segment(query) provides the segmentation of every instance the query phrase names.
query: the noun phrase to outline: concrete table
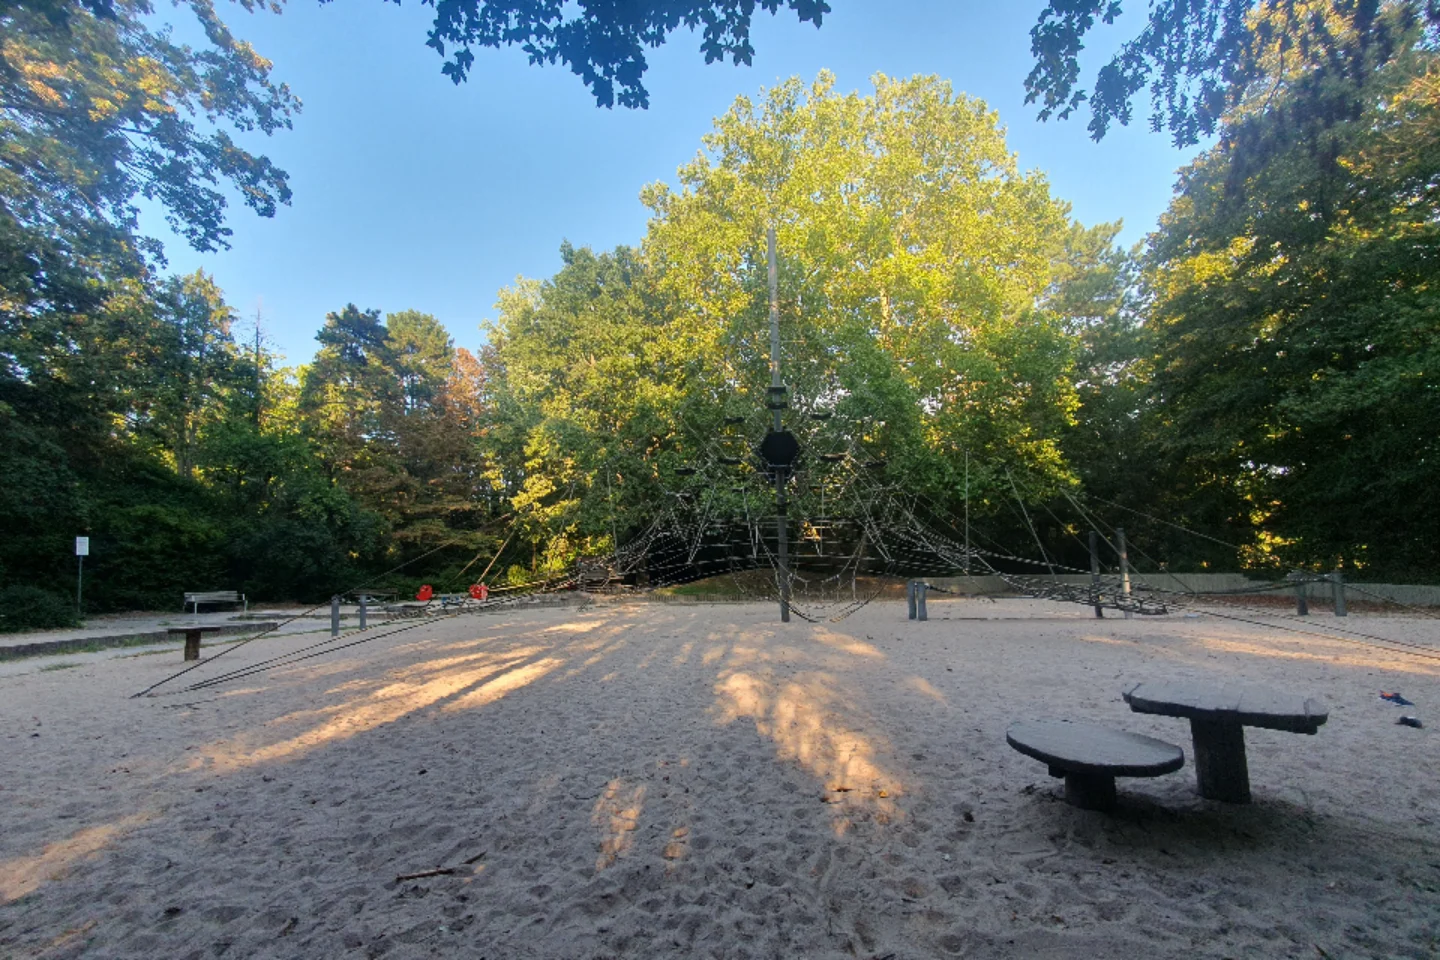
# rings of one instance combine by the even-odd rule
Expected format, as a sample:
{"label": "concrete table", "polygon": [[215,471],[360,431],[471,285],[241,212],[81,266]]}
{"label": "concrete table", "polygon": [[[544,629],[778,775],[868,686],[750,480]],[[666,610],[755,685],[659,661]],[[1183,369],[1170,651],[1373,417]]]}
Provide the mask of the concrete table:
{"label": "concrete table", "polygon": [[184,626],[186,627],[170,628],[166,632],[173,635],[184,634],[185,640],[183,661],[199,660],[200,655],[201,634],[219,632],[222,628],[218,626]]}
{"label": "concrete table", "polygon": [[1328,720],[1328,709],[1323,702],[1297,695],[1237,685],[1208,685],[1199,683],[1173,682],[1136,684],[1122,695],[1134,712],[1190,719],[1199,792],[1204,798],[1235,803],[1248,803],[1251,798],[1243,731],[1244,725],[1313,735]]}
{"label": "concrete table", "polygon": [[1065,777],[1065,801],[1082,809],[1111,810],[1116,804],[1115,777],[1153,777],[1179,770],[1184,764],[1184,753],[1179,747],[1154,738],[1077,722],[1053,721],[1023,721],[1012,724],[1007,730],[1006,741],[1017,751],[1046,763],[1052,776]]}

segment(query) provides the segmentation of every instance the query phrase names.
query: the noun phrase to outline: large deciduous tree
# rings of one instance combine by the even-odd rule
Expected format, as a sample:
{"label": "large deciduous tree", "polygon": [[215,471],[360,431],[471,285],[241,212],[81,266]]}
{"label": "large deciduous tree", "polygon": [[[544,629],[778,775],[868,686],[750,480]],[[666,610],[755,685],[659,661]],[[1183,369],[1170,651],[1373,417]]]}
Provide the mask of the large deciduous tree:
{"label": "large deciduous tree", "polygon": [[955,454],[969,448],[981,462],[1003,462],[1054,482],[1066,474],[1056,442],[1076,403],[1070,381],[1071,339],[1057,315],[1040,307],[1064,252],[1069,207],[1052,197],[1042,174],[1020,172],[991,109],[935,78],[876,79],[873,96],[837,93],[829,74],[808,87],[794,79],[770,90],[759,104],[742,97],[705,138],[707,153],[681,169],[679,191],[657,184],[644,194],[654,214],[645,249],[676,330],[705,359],[712,403],[760,405],[767,379],[765,231],[774,224],[778,237],[785,374],[801,409],[822,405],[865,427],[854,439],[874,455],[890,457],[908,480],[936,490],[952,483]]}
{"label": "large deciduous tree", "polygon": [[[1073,481],[1058,444],[1077,402],[1071,371],[1080,315],[1099,295],[1082,289],[1096,262],[1070,252],[1068,211],[1038,174],[1019,172],[990,109],[933,78],[877,79],[874,95],[840,95],[826,74],[813,85],[787,81],[757,103],[742,97],[716,124],[701,156],[681,169],[679,188],[655,184],[642,195],[654,213],[643,248],[598,255],[566,246],[562,271],[545,283],[524,282],[503,295],[490,337],[497,409],[496,463],[515,465],[494,481],[508,492],[536,542],[549,542],[552,565],[572,552],[633,532],[665,509],[684,467],[719,463],[715,437],[758,439],[765,428],[769,357],[766,229],[777,227],[783,378],[790,388],[787,418],[819,452],[850,451],[858,461],[885,461],[885,478],[954,506],[962,492],[968,450],[976,499],[1012,496],[1007,467],[1030,495]],[[743,497],[719,480],[706,509],[743,515]],[[809,414],[834,414],[817,426]]]}
{"label": "large deciduous tree", "polygon": [[1293,90],[1310,99],[1317,74],[1304,60],[1272,52],[1269,77],[1242,90],[1225,123],[1267,144],[1271,160],[1260,166],[1244,163],[1236,148],[1217,146],[1184,172],[1179,194],[1150,244],[1149,281],[1155,296],[1152,323],[1155,407],[1163,422],[1162,448],[1173,466],[1186,465],[1196,490],[1228,488],[1284,559],[1321,565],[1343,563],[1400,576],[1435,570],[1440,556],[1431,533],[1440,523],[1431,492],[1440,480],[1440,446],[1434,424],[1440,421],[1440,304],[1434,284],[1440,249],[1440,59],[1413,22],[1396,39],[1392,55],[1355,77],[1327,76],[1321,85],[1349,84],[1336,98],[1364,103],[1364,110],[1336,118],[1314,137],[1290,141],[1282,133]]}
{"label": "large deciduous tree", "polygon": [[665,504],[661,467],[670,479],[685,432],[682,417],[695,382],[694,370],[710,361],[695,343],[677,337],[654,297],[653,285],[638,251],[625,247],[600,255],[565,244],[561,247],[562,269],[546,282],[525,281],[501,293],[498,318],[488,329],[487,367],[494,378],[495,425],[487,435],[492,485],[514,506],[527,543],[545,545],[550,566],[562,564],[579,549],[596,548],[652,518]]}
{"label": "large deciduous tree", "polygon": [[6,315],[49,304],[62,309],[85,300],[83,279],[136,273],[141,243],[134,236],[137,197],[158,201],[175,231],[202,252],[227,245],[225,184],[232,186],[250,208],[267,217],[291,197],[285,172],[238,144],[228,131],[272,133],[287,126],[300,104],[284,85],[270,79],[270,63],[230,33],[208,0],[188,0],[183,5],[200,21],[208,46],[199,50],[173,40],[168,29],[149,25],[154,12],[147,0],[124,0],[91,7],[71,2],[6,3],[0,49],[0,233],[8,266],[2,278]]}

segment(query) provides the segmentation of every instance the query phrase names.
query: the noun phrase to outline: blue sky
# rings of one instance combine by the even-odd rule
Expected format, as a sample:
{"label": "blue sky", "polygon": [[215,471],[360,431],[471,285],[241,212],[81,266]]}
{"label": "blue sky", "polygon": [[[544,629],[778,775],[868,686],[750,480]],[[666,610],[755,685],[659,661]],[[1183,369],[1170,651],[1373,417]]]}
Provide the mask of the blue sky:
{"label": "blue sky", "polygon": [[[1142,239],[1169,202],[1176,169],[1192,158],[1140,123],[1114,131],[1099,144],[1089,141],[1083,117],[1040,123],[1024,101],[1023,81],[1031,66],[1028,32],[1043,4],[1040,0],[835,0],[821,30],[788,14],[756,14],[754,66],[704,65],[697,36],[681,30],[649,57],[650,110],[598,109],[584,84],[563,66],[531,67],[518,50],[479,50],[469,82],[457,87],[440,74],[441,58],[423,44],[433,8],[363,0],[321,5],[312,0],[291,0],[283,15],[247,14],[237,5],[228,8],[232,29],[275,63],[274,76],[289,84],[305,105],[292,131],[242,140],[289,171],[295,199],[268,221],[232,203],[233,249],[212,255],[193,252],[147,209],[141,228],[165,241],[172,270],[212,272],[243,319],[242,336],[261,305],[266,340],[293,364],[309,361],[325,314],[351,303],[388,312],[411,308],[435,314],[461,347],[477,348],[499,289],[522,276],[548,277],[558,269],[561,240],[602,249],[641,241],[647,221],[638,191],[657,179],[675,183],[675,169],[698,152],[701,137],[734,100],[793,74],[810,81],[824,67],[836,73],[838,89],[869,91],[871,75],[937,74],[997,109],[1023,169],[1040,169],[1084,224],[1124,218],[1126,244]],[[1132,32],[1143,5],[1128,20],[1096,34],[1090,63]]]}

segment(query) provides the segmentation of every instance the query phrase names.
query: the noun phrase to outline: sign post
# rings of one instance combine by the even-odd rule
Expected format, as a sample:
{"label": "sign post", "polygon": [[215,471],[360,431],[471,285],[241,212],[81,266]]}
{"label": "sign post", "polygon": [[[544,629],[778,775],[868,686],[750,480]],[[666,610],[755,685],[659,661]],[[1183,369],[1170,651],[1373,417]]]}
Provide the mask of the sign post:
{"label": "sign post", "polygon": [[89,536],[76,536],[75,541],[75,553],[78,559],[77,586],[77,615],[83,616],[83,607],[82,603],[83,591],[83,560],[89,553]]}

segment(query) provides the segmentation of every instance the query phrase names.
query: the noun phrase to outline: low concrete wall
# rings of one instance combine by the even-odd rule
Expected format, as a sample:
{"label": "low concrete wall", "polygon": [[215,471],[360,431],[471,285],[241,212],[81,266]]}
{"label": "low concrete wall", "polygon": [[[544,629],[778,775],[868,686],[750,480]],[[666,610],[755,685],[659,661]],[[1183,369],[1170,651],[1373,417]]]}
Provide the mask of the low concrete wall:
{"label": "low concrete wall", "polygon": [[[1158,590],[1186,593],[1217,594],[1251,591],[1268,585],[1274,588],[1259,595],[1294,596],[1295,585],[1286,583],[1275,584],[1232,573],[1171,574],[1165,573],[1132,573],[1132,583],[1148,585]],[[1346,598],[1351,602],[1378,602],[1389,601],[1412,606],[1440,606],[1440,586],[1360,583],[1346,582]],[[927,578],[927,583],[953,593],[971,595],[1013,595],[1017,592],[996,575],[970,577]],[[1333,585],[1327,581],[1305,583],[1307,597],[1317,601],[1331,601]],[[1091,577],[1083,575],[1061,575],[1055,578],[1063,583],[1086,584]],[[1028,575],[1050,579],[1042,568]]]}
{"label": "low concrete wall", "polygon": [[[154,631],[96,636],[4,646],[0,646],[0,661],[18,659],[28,657],[92,651],[110,648],[168,643],[183,643],[183,635],[170,634],[167,630]],[[242,634],[251,635],[275,629],[279,624],[272,622],[249,622],[241,624],[221,626],[218,632],[207,632],[202,639],[202,644],[219,636]]]}

